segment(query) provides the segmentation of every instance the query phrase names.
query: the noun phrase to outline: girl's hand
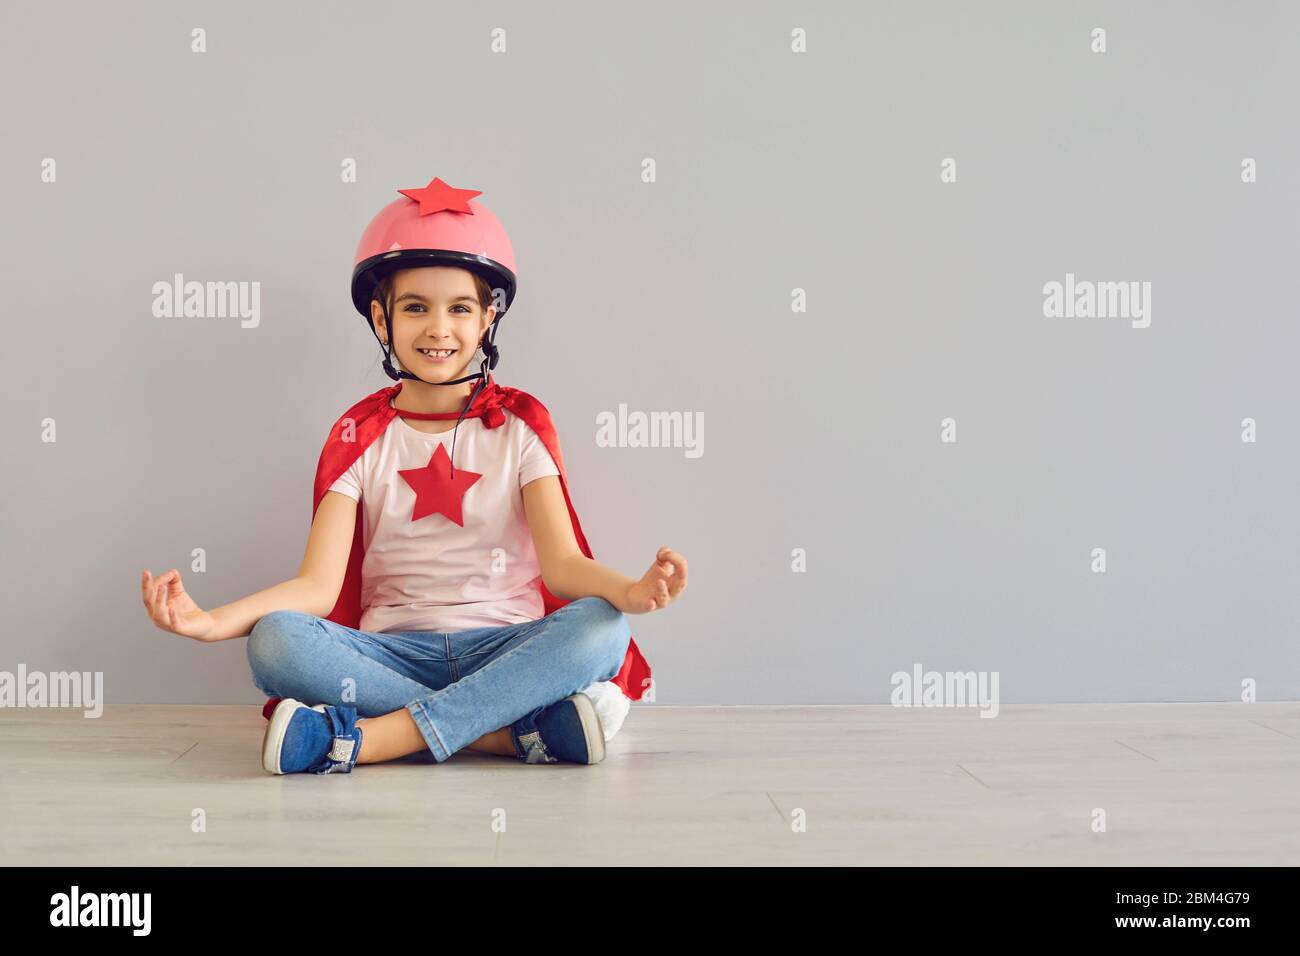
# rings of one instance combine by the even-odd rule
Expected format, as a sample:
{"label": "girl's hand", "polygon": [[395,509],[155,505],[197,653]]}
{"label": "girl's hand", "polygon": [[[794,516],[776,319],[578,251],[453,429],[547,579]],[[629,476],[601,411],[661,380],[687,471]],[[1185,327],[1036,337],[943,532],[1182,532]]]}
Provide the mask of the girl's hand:
{"label": "girl's hand", "polygon": [[630,613],[643,613],[665,607],[677,597],[687,584],[687,562],[681,555],[665,546],[659,549],[654,563],[642,578],[628,588],[625,597],[625,606],[621,610]]}
{"label": "girl's hand", "polygon": [[141,586],[142,600],[154,624],[160,629],[205,642],[215,627],[215,621],[210,613],[199,608],[184,590],[177,569],[173,569],[155,579],[147,570],[142,571]]}

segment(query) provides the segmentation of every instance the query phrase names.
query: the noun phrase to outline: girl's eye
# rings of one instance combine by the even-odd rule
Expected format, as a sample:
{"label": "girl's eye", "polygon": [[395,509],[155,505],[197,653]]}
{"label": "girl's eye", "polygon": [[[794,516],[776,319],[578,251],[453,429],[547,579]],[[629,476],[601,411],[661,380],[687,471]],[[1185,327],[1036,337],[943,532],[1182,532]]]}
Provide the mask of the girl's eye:
{"label": "girl's eye", "polygon": [[[406,311],[417,308],[423,311],[424,309],[423,305],[416,303],[409,303],[405,308]],[[460,304],[453,307],[455,309],[460,309],[468,313],[471,311],[468,307]]]}

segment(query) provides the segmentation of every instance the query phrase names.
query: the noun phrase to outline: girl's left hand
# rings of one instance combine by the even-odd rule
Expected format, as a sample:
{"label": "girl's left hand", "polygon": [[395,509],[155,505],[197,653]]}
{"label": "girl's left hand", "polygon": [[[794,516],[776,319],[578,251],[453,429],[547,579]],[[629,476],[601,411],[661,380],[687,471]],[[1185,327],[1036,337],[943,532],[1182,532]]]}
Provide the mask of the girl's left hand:
{"label": "girl's left hand", "polygon": [[628,588],[625,599],[626,607],[620,609],[630,613],[643,613],[668,606],[687,585],[687,562],[681,555],[665,546],[658,550],[655,561],[643,577]]}

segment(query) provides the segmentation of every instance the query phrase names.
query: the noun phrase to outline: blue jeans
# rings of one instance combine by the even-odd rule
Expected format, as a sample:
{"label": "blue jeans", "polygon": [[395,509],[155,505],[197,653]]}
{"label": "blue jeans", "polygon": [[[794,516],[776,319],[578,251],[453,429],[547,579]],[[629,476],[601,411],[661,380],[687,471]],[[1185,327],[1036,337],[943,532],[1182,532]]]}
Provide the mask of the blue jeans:
{"label": "blue jeans", "polygon": [[323,704],[355,706],[360,717],[378,716],[407,708],[438,763],[483,735],[506,726],[535,709],[558,701],[598,681],[611,680],[622,667],[631,636],[628,618],[602,597],[585,597],[566,604],[543,618],[523,623],[450,632],[419,631],[375,633],[350,628],[304,612],[281,609],[263,616],[253,627],[246,645],[254,684],[270,697],[292,697],[310,705]]}

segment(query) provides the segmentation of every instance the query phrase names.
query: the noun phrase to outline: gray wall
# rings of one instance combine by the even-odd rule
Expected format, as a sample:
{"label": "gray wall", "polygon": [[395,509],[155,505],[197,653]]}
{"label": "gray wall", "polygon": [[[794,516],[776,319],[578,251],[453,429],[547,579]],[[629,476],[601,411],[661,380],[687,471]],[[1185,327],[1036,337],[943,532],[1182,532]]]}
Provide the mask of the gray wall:
{"label": "gray wall", "polygon": [[[138,571],[179,568],[198,603],[211,608],[293,576],[306,543],[315,463],[329,426],[351,402],[385,384],[374,340],[347,300],[351,256],[365,222],[401,188],[439,177],[477,190],[512,233],[521,292],[501,331],[499,380],[537,394],[557,419],[579,511],[598,560],[638,577],[665,543],[690,560],[691,587],[670,609],[633,618],[633,633],[655,669],[660,704],[885,702],[898,669],[998,670],[1002,702],[1237,699],[1243,678],[1257,679],[1260,699],[1300,697],[1296,648],[1299,460],[1296,228],[1300,187],[1298,8],[1290,3],[656,4],[618,10],[602,4],[183,4],[7,3],[2,14],[1,276],[7,309],[3,580],[9,619],[0,640],[0,669],[104,671],[107,702],[257,702],[241,639],[207,647],[152,628],[139,601]],[[154,318],[151,286],[180,272],[189,280],[259,282],[261,324],[245,329],[237,318]],[[1045,317],[1043,285],[1066,278],[1151,282],[1151,320]],[[597,447],[596,415],[628,408],[703,414],[704,449]],[[190,53],[192,27],[207,30],[208,53]],[[187,571],[194,547],[207,550],[206,574]],[[1107,53],[1090,52],[1092,28],[1107,29]],[[1258,183],[1241,182],[1242,158],[1258,161]],[[939,181],[944,157],[957,160],[957,183]],[[340,183],[340,164],[351,156],[360,181]],[[807,53],[790,52],[795,27],[807,30]],[[40,182],[45,157],[57,160],[57,183]],[[642,158],[656,159],[657,182],[641,182]],[[792,289],[807,290],[807,313],[791,311]],[[939,441],[946,417],[957,420],[957,443]],[[40,441],[44,418],[57,420],[57,443]],[[1090,570],[1095,547],[1107,549],[1107,573]],[[807,549],[807,572],[791,571],[793,548]],[[495,27],[506,30],[507,53],[490,52]],[[1242,442],[1242,419],[1257,421],[1257,442]]]}

